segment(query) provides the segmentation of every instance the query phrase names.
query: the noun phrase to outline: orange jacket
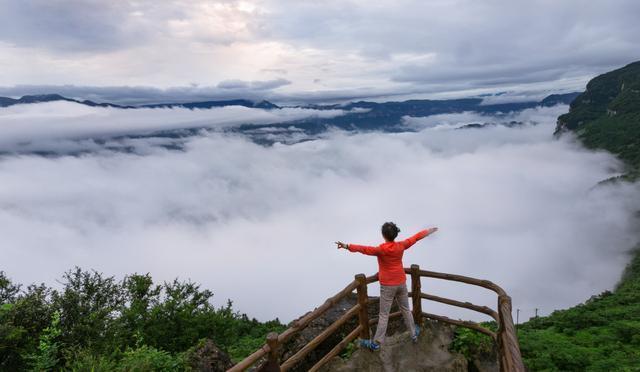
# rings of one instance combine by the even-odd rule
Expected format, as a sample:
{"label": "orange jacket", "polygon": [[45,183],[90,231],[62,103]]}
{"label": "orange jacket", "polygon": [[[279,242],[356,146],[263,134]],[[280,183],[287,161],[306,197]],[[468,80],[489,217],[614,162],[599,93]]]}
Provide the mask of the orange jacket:
{"label": "orange jacket", "polygon": [[359,252],[368,255],[377,256],[379,268],[379,280],[382,285],[391,286],[400,285],[406,283],[406,277],[402,261],[404,251],[421,239],[428,235],[428,230],[422,230],[408,239],[398,242],[386,242],[381,244],[376,247],[351,244],[347,245],[350,252]]}

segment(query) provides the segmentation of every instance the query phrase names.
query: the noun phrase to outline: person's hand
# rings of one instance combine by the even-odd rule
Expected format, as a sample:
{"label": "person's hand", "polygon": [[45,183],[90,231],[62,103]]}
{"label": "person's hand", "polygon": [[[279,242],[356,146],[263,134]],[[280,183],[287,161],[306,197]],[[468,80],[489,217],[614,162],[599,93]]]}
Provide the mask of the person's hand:
{"label": "person's hand", "polygon": [[343,243],[343,242],[338,241],[334,243],[337,245],[337,249],[341,249],[340,248],[344,249],[348,249],[348,244]]}
{"label": "person's hand", "polygon": [[430,235],[438,231],[438,227],[434,227],[426,229],[428,230],[428,234],[426,235]]}

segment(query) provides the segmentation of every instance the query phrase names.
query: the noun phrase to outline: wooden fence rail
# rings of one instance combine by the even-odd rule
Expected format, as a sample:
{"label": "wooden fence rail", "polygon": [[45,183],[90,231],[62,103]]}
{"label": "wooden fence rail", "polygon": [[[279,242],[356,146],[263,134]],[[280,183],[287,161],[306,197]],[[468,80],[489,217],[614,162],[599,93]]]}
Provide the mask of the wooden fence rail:
{"label": "wooden fence rail", "polygon": [[[525,372],[512,318],[511,299],[501,287],[489,281],[459,275],[420,270],[419,265],[413,265],[409,268],[405,268],[405,272],[411,276],[411,291],[409,295],[412,299],[413,308],[412,313],[417,325],[425,318],[475,330],[491,337],[497,346],[501,372]],[[319,307],[293,322],[291,327],[280,334],[273,333],[267,334],[266,342],[261,348],[231,368],[227,372],[237,372],[244,371],[260,361],[259,369],[273,371],[288,371],[301,361],[319,345],[354,317],[358,316],[358,325],[313,366],[309,371],[317,371],[340,352],[351,342],[357,338],[370,339],[370,326],[377,324],[377,318],[369,319],[367,285],[378,281],[378,274],[367,277],[363,274],[358,274],[352,282],[334,296],[328,299]],[[423,293],[421,287],[422,277],[460,282],[485,288],[494,291],[498,296],[497,311],[488,307]],[[357,291],[358,303],[349,309],[338,319],[286,360],[280,360],[282,345],[341,300],[353,292]],[[475,322],[451,319],[444,316],[422,312],[422,303],[423,299],[468,309],[488,315],[497,322],[498,327],[496,333]],[[399,317],[401,312],[390,313],[390,318]]]}

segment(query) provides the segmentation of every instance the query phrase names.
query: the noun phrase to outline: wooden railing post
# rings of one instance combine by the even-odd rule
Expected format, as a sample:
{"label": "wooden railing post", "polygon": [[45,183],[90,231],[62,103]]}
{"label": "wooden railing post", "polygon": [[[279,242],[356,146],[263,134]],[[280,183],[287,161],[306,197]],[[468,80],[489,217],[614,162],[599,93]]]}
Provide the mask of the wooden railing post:
{"label": "wooden railing post", "polygon": [[358,274],[354,276],[358,284],[357,288],[358,302],[359,306],[360,304],[359,315],[359,325],[361,326],[360,339],[370,339],[370,333],[368,313],[368,298],[366,278],[365,274]]}
{"label": "wooden railing post", "polygon": [[267,364],[263,371],[276,372],[280,372],[279,358],[278,355],[279,350],[278,334],[275,332],[269,332],[266,337],[266,342],[269,347],[269,351]]}
{"label": "wooden railing post", "polygon": [[507,295],[500,295],[498,298],[498,311],[499,317],[498,332],[497,336],[498,340],[498,347],[501,352],[500,363],[500,370],[505,371],[524,372],[525,370],[522,360],[518,341],[513,323],[511,298]]}
{"label": "wooden railing post", "polygon": [[422,316],[421,295],[421,278],[419,272],[420,270],[419,265],[413,264],[411,267],[411,289],[412,295],[413,315],[414,321],[418,327],[421,325]]}

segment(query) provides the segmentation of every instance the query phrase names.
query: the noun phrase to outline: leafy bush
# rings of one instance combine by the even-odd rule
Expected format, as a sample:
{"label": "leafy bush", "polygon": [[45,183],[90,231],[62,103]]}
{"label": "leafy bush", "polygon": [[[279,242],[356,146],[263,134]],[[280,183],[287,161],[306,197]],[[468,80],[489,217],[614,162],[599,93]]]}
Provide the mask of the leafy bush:
{"label": "leafy bush", "polygon": [[[553,312],[550,316],[534,318],[518,327],[518,336],[522,354],[526,367],[532,371],[638,371],[640,364],[640,247],[633,252],[632,260],[624,272],[621,280],[614,291],[607,291],[592,297],[584,303],[568,309]],[[472,330],[458,327],[455,332],[455,336],[451,349],[464,355],[469,361],[480,354],[490,352],[493,343],[489,337]],[[495,323],[484,323],[484,327],[491,327],[495,331]]]}
{"label": "leafy bush", "polygon": [[172,356],[169,352],[158,350],[152,347],[146,345],[134,350],[129,350],[125,352],[123,357],[118,366],[118,370],[129,372],[144,372],[148,371],[167,372],[177,371],[186,369],[185,368],[184,360],[179,356]]}
{"label": "leafy bush", "polygon": [[54,312],[50,326],[44,329],[41,333],[37,351],[28,358],[33,369],[37,371],[46,371],[52,369],[58,365],[60,349],[59,342],[58,340],[61,334],[60,323],[60,312]]}
{"label": "leafy bush", "polygon": [[116,360],[120,359],[113,356],[97,356],[92,354],[86,350],[81,350],[79,351],[67,356],[68,363],[64,366],[66,371],[75,372],[84,372],[88,371],[95,372],[111,372],[117,370],[118,366]]}
{"label": "leafy bush", "polygon": [[[489,336],[474,330],[462,327],[456,327],[454,333],[454,339],[451,345],[450,349],[465,356],[469,360],[473,359],[473,357],[482,354],[491,354],[494,349],[494,342]],[[496,329],[496,322],[487,322],[480,324],[486,328],[495,331]]]}
{"label": "leafy bush", "polygon": [[263,344],[267,333],[273,331],[281,332],[285,327],[277,320],[263,323],[236,312],[231,301],[221,308],[216,308],[210,303],[213,293],[192,282],[176,280],[155,285],[150,275],[133,274],[120,281],[93,271],[86,271],[76,268],[63,275],[62,287],[58,292],[43,285],[31,285],[23,289],[0,271],[0,370],[50,370],[65,369],[76,371],[128,370],[133,371],[181,369],[175,366],[183,365],[182,354],[203,339],[208,338],[235,360],[242,359]]}
{"label": "leafy bush", "polygon": [[527,367],[532,370],[590,371],[625,370],[631,371],[640,366],[640,253],[636,251],[619,284],[613,293],[608,291],[593,297],[584,303],[569,309],[554,312],[550,316],[538,318],[521,325],[519,335],[522,353]]}

